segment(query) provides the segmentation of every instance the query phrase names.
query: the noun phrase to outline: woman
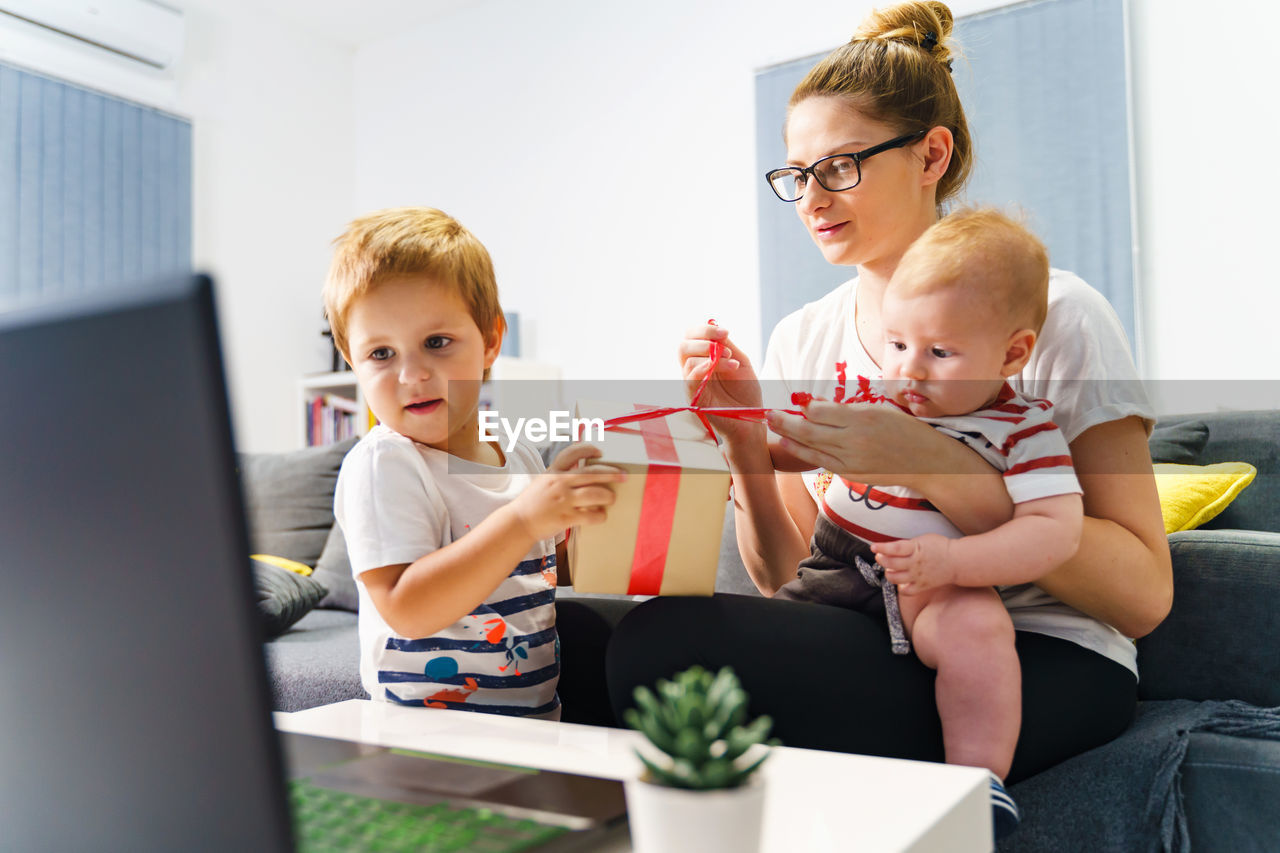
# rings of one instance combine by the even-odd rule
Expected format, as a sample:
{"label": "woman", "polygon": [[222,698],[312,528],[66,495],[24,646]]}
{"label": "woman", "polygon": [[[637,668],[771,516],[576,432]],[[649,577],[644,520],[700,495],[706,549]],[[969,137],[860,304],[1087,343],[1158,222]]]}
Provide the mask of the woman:
{"label": "woman", "polygon": [[[771,439],[761,424],[722,420],[716,423],[733,476],[738,543],[746,568],[765,598],[655,599],[637,607],[618,627],[609,650],[609,687],[616,711],[629,706],[632,689],[694,664],[734,666],[751,697],[753,712],[772,715],[776,733],[787,745],[942,761],[943,753],[932,672],[914,658],[891,655],[882,620],[839,608],[767,598],[795,575],[815,525],[814,473],[774,473],[773,459],[793,459],[862,482],[908,486],[922,493],[966,534],[986,531],[1011,517],[1013,507],[997,473],[962,444],[889,407],[814,402],[807,417],[774,414]],[[828,262],[857,266],[857,277],[780,322],[771,337],[763,374],[771,390],[806,391],[827,399],[857,375],[876,375],[884,338],[878,310],[884,289],[905,249],[939,217],[939,207],[961,189],[973,158],[966,122],[950,75],[952,15],[942,2],[909,2],[870,15],[853,39],[817,64],[791,97],[785,132],[789,162],[772,183],[784,201],[794,200],[800,218]],[[1152,416],[1116,316],[1101,296],[1073,275],[1054,270],[1050,287],[1050,309],[1034,359],[1012,383],[1022,394],[1052,399],[1084,490],[1085,526],[1078,554],[1038,584],[1063,604],[1011,610],[1023,676],[1023,727],[1009,780],[1013,782],[1117,736],[1133,719],[1137,675],[1131,638],[1147,634],[1168,614],[1172,591],[1171,565],[1146,443]],[[761,385],[751,364],[720,327],[702,325],[679,346],[683,375],[692,386],[708,373],[712,345],[726,346],[702,401],[706,405],[762,405]]]}

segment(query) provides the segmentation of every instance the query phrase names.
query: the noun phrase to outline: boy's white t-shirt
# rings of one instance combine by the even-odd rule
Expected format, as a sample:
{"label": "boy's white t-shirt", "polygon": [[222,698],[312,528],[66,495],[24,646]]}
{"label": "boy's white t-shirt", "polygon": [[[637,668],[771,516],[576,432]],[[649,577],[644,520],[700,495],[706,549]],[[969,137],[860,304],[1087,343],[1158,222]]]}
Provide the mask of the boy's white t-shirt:
{"label": "boy's white t-shirt", "polygon": [[[1048,314],[1028,365],[1008,382],[1022,397],[1047,400],[1053,403],[1053,418],[1068,443],[1095,425],[1134,415],[1141,417],[1149,433],[1156,415],[1132,360],[1128,339],[1114,310],[1101,294],[1071,272],[1050,270]],[[856,277],[784,318],[774,328],[760,373],[766,406],[791,407],[790,394],[799,391],[833,400],[841,373],[850,392],[856,387],[856,376],[877,377],[881,371],[857,336],[855,325]],[[1025,595],[1005,600],[1015,628],[1069,640],[1110,658],[1137,673],[1135,645],[1116,630],[1049,596],[1037,587],[1029,586]],[[819,471],[813,471],[801,475],[813,495]]]}
{"label": "boy's white t-shirt", "polygon": [[561,707],[556,692],[559,670],[559,645],[555,627],[556,538],[541,539],[485,601],[471,613],[429,638],[406,638],[393,631],[382,618],[359,579],[364,570],[411,562],[466,535],[470,528],[519,495],[533,476],[546,470],[534,448],[519,442],[499,468],[458,459],[378,425],[353,448],[342,463],[335,492],[335,514],[343,532],[358,591],[362,684],[372,698],[392,702],[558,720]]}

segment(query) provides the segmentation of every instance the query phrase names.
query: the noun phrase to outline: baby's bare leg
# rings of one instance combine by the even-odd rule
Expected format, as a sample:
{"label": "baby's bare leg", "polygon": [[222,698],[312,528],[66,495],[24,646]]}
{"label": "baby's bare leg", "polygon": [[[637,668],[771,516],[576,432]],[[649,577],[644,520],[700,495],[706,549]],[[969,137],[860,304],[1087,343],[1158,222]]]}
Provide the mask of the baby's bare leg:
{"label": "baby's bare leg", "polygon": [[902,595],[900,601],[904,622],[920,660],[937,671],[935,698],[941,720],[947,763],[987,768],[1003,779],[1010,768],[1020,729],[1021,715],[1021,678],[1012,623],[996,591],[990,587],[972,588],[951,586],[934,589],[919,595]]}

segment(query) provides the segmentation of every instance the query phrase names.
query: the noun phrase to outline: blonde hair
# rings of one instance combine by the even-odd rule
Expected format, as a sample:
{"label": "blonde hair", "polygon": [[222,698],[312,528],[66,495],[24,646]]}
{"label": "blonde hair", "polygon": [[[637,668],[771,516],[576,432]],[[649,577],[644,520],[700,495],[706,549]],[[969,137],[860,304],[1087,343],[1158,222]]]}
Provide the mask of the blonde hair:
{"label": "blonde hair", "polygon": [[963,208],[948,215],[933,225],[909,247],[896,268],[890,288],[900,295],[923,295],[954,287],[963,287],[972,298],[979,300],[997,316],[1004,314],[1011,326],[1010,332],[1027,327],[1039,334],[1047,313],[1049,270],[1048,253],[1043,243],[1021,223],[993,208]]}
{"label": "blonde hair", "polygon": [[849,42],[828,54],[815,65],[792,93],[787,112],[806,99],[825,96],[843,99],[866,117],[897,127],[902,134],[942,126],[951,132],[954,142],[950,162],[936,189],[936,204],[941,205],[959,191],[969,176],[973,162],[972,141],[951,72],[955,51],[951,37],[954,21],[951,10],[942,2],[904,2],[869,14]]}
{"label": "blonde hair", "polygon": [[377,211],[351,221],[345,232],[334,241],[335,251],[323,291],[325,312],[336,348],[350,361],[347,322],[352,305],[388,278],[404,275],[424,275],[456,287],[487,343],[491,343],[495,328],[501,335],[506,329],[490,254],[475,236],[452,217],[437,209],[425,207],[402,207]]}

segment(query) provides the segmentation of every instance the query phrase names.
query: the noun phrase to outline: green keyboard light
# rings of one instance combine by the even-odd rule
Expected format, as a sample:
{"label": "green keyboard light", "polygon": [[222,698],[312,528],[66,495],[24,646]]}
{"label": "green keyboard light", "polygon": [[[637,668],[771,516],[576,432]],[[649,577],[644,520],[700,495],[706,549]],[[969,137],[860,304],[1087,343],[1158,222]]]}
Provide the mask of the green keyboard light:
{"label": "green keyboard light", "polygon": [[373,853],[451,853],[456,850],[471,853],[514,853],[529,850],[567,832],[568,828],[507,817],[485,808],[456,807],[444,802],[427,806],[400,803],[355,795],[296,781],[290,784],[290,798],[298,846],[301,853],[336,853],[354,851]]}

